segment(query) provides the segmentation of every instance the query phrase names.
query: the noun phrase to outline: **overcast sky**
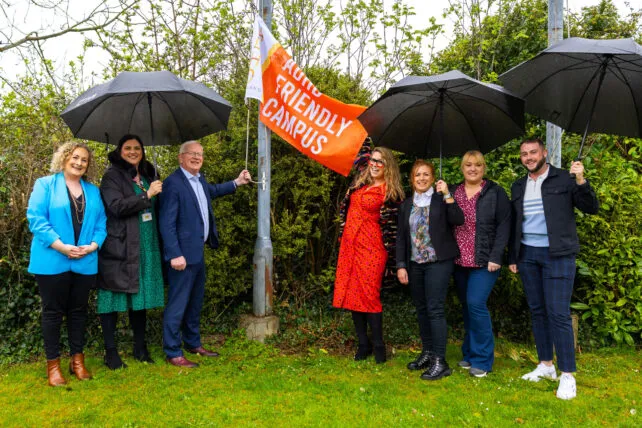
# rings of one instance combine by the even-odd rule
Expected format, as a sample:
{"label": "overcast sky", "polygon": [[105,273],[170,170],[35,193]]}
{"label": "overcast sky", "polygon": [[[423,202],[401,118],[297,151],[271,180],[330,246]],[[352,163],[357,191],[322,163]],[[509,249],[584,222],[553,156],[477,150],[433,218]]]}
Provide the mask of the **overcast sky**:
{"label": "overcast sky", "polygon": [[[413,27],[420,28],[426,25],[430,17],[434,16],[438,22],[444,24],[446,33],[437,43],[436,47],[440,49],[446,46],[450,39],[449,31],[452,26],[447,19],[442,18],[443,11],[448,7],[448,0],[406,0],[406,3],[414,7],[417,14],[411,21]],[[74,59],[81,52],[82,42],[82,36],[75,34],[69,34],[64,36],[44,42],[43,46],[46,54],[49,58],[54,60],[56,69],[61,72],[69,61]],[[13,0],[17,2],[15,7],[8,10],[14,13],[13,18],[25,29],[35,30],[52,25],[59,25],[63,22],[61,16],[56,16],[50,13],[46,14],[35,13],[35,8],[28,9],[29,0]],[[14,72],[22,69],[22,60],[11,53],[0,54],[0,66],[5,76],[11,76]],[[97,4],[111,1],[109,0],[71,0],[70,15],[80,19],[84,11],[88,11]],[[568,6],[572,11],[579,11],[581,7],[598,4],[600,0],[564,0],[564,4]],[[85,60],[88,65],[95,64],[99,69],[104,59],[90,52],[89,57]],[[613,0],[622,13],[628,10],[625,5],[625,0]],[[0,15],[0,27],[6,28],[6,24],[2,22],[6,17]],[[641,0],[629,0],[635,5]],[[391,4],[393,0],[385,0],[387,4]]]}

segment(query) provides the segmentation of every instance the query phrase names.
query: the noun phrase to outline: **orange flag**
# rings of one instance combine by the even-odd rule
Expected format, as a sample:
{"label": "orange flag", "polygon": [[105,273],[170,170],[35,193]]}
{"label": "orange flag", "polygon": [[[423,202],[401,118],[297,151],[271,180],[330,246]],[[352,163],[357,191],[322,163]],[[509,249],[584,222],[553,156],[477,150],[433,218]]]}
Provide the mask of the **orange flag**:
{"label": "orange flag", "polygon": [[260,119],[266,126],[302,153],[329,168],[345,176],[350,172],[354,160],[366,136],[367,132],[356,118],[364,111],[367,107],[350,104],[345,104],[320,92],[274,38],[261,18],[257,17],[254,25],[249,76],[246,91],[246,98],[256,98],[261,102]]}

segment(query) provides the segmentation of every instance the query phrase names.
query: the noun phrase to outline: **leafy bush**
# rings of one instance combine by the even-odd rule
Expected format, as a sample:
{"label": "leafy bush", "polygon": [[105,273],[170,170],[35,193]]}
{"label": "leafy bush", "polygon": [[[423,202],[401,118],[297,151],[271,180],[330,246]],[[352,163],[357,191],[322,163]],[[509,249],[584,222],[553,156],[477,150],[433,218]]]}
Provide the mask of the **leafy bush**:
{"label": "leafy bush", "polygon": [[571,307],[582,312],[582,320],[590,324],[594,332],[593,342],[597,345],[604,345],[612,342],[632,345],[642,339],[642,244],[640,236],[642,221],[639,210],[642,205],[642,185],[641,169],[642,140],[605,138],[592,147],[594,167],[599,174],[590,174],[601,205],[599,215],[593,216],[580,216],[579,233],[582,249],[577,262],[579,275],[576,281],[576,301]]}

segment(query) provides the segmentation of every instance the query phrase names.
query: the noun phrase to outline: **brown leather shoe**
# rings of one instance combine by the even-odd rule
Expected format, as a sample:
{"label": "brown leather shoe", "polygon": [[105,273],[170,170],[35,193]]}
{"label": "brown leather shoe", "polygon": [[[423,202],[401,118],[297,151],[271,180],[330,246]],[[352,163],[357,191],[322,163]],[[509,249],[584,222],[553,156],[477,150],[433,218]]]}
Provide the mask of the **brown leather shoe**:
{"label": "brown leather shoe", "polygon": [[88,370],[86,368],[84,362],[84,353],[78,353],[73,355],[72,356],[70,362],[70,374],[74,374],[78,380],[82,381],[91,379],[92,377]]}
{"label": "brown leather shoe", "polygon": [[208,350],[201,346],[196,348],[191,349],[187,349],[188,352],[193,354],[197,354],[202,356],[211,357],[217,357],[220,355],[216,352]]}
{"label": "brown leather shoe", "polygon": [[175,366],[189,368],[194,368],[199,366],[199,364],[193,362],[188,360],[183,356],[182,356],[171,358],[167,357],[166,360],[167,362]]}
{"label": "brown leather shoe", "polygon": [[61,386],[67,383],[65,379],[62,374],[60,363],[60,358],[52,360],[47,360],[47,368],[48,382],[50,386]]}

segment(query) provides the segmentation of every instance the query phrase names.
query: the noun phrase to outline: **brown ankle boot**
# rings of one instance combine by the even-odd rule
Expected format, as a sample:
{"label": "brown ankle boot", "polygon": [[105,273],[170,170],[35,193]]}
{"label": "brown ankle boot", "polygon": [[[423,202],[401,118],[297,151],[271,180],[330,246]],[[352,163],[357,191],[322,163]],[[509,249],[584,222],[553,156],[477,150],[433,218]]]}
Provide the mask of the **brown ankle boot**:
{"label": "brown ankle boot", "polygon": [[88,380],[92,378],[91,374],[89,373],[84,364],[84,353],[78,353],[73,355],[72,356],[70,362],[70,373],[75,375],[78,380]]}
{"label": "brown ankle boot", "polygon": [[59,386],[64,385],[67,383],[61,372],[60,358],[52,360],[47,360],[47,368],[48,382],[50,386]]}

